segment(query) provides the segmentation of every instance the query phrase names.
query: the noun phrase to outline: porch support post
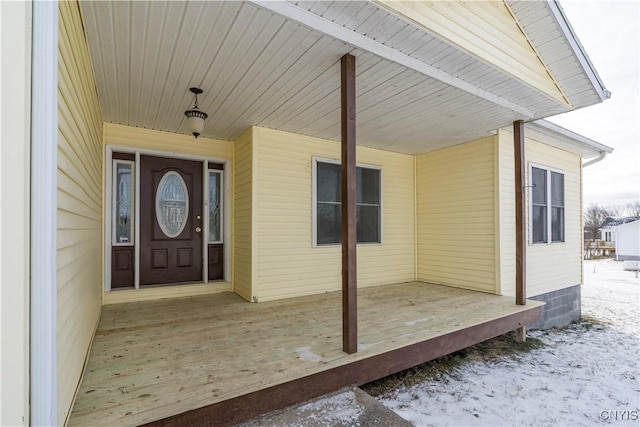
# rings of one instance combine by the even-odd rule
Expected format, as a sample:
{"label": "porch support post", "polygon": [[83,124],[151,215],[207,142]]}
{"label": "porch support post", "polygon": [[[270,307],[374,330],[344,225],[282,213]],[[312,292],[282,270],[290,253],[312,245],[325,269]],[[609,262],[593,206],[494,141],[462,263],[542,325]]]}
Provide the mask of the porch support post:
{"label": "porch support post", "polygon": [[[526,305],[526,235],[525,212],[525,199],[524,195],[525,185],[525,164],[524,141],[524,123],[521,119],[513,123],[514,133],[515,184],[516,246],[516,304],[521,305]],[[526,338],[526,330],[524,326],[516,330],[516,340],[519,342],[524,342]]]}
{"label": "porch support post", "polygon": [[342,301],[343,326],[343,351],[349,354],[357,352],[357,299],[356,228],[356,147],[355,76],[355,56],[346,53],[341,60],[341,124],[342,130],[341,151],[342,201],[341,205],[342,213]]}

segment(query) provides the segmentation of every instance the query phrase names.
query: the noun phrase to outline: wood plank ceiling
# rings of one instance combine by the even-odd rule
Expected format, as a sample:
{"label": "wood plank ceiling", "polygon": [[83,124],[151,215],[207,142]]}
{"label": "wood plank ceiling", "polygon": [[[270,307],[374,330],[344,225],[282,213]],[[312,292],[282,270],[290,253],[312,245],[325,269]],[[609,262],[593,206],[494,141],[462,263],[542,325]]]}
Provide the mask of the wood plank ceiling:
{"label": "wood plank ceiling", "polygon": [[[95,72],[103,119],[108,122],[178,133],[188,133],[183,113],[193,102],[188,87],[201,87],[200,108],[209,114],[202,136],[233,141],[252,124],[334,140],[340,139],[340,59],[346,52],[356,56],[357,118],[357,139],[359,145],[412,154],[422,153],[480,138],[519,119],[528,119],[519,113],[331,37],[248,2],[108,2],[85,1],[81,6]],[[369,2],[300,2],[298,7],[375,40],[532,111],[536,118],[565,111],[562,106],[531,88]]]}

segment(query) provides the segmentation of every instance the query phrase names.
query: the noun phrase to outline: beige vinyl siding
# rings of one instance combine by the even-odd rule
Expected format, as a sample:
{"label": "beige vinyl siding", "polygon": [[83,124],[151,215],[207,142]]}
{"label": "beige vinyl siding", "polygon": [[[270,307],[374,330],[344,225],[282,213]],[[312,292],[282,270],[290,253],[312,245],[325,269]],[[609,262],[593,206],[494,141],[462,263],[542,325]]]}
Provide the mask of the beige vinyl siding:
{"label": "beige vinyl siding", "polygon": [[233,142],[200,137],[196,139],[193,136],[146,129],[109,123],[104,123],[105,144],[138,149],[162,152],[169,154],[173,153],[226,160],[231,160],[233,156]]}
{"label": "beige vinyl siding", "polygon": [[101,247],[102,225],[102,121],[91,63],[79,11],[79,5],[75,2],[59,2],[59,67],[58,192],[57,273],[58,295],[57,373],[58,383],[58,424],[63,425],[68,416],[83,369],[85,361],[100,314],[102,281],[101,277],[102,255]]}
{"label": "beige vinyl siding", "polygon": [[[564,173],[565,195],[565,242],[559,243],[528,245],[526,261],[527,265],[527,296],[534,296],[582,283],[582,258],[581,243],[582,239],[581,220],[581,157],[526,138],[525,158],[527,162],[527,185],[529,185],[529,169],[530,163],[558,170]],[[526,214],[527,222],[527,242],[529,242],[530,226],[530,202],[529,198],[530,192],[527,192]]]}
{"label": "beige vinyl siding", "polygon": [[[254,192],[257,196],[254,217],[257,223],[254,229],[255,259],[254,294],[261,301],[333,291],[341,289],[341,246],[313,247],[313,180],[312,171],[313,157],[340,159],[340,143],[263,128],[254,128],[253,162],[255,166]],[[358,271],[358,286],[363,287],[409,281],[414,280],[414,157],[362,147],[357,147],[357,162],[382,167],[382,188],[383,244],[360,244],[357,249]]]}
{"label": "beige vinyl siding", "polygon": [[[525,137],[526,185],[529,185],[529,170],[531,163],[544,168],[550,168],[564,173],[565,185],[565,243],[530,244],[530,189],[525,194],[526,201],[527,249],[526,261],[527,296],[531,297],[582,283],[582,272],[581,189],[581,157]],[[515,242],[515,223],[509,220],[515,215],[514,183],[513,154],[513,133],[502,130],[500,134],[500,173],[502,177],[500,191],[502,195],[500,216],[502,220],[501,234],[502,276],[502,293],[508,295],[515,294],[515,246],[509,242]]]}
{"label": "beige vinyl siding", "polygon": [[495,67],[527,84],[531,87],[541,91],[560,102],[567,104],[567,100],[526,36],[505,2],[501,1],[414,1],[374,0],[398,15],[413,22]]}
{"label": "beige vinyl siding", "polygon": [[418,280],[493,293],[497,292],[495,213],[494,138],[480,140],[418,156],[417,166]]}
{"label": "beige vinyl siding", "polygon": [[252,300],[253,270],[253,238],[254,234],[253,225],[253,178],[254,174],[253,167],[253,146],[252,141],[253,129],[249,128],[234,142],[234,185],[232,193],[234,209],[233,230],[233,265],[234,289],[237,294],[250,301]]}
{"label": "beige vinyl siding", "polygon": [[515,296],[515,167],[513,134],[500,129],[498,139],[498,154],[499,164],[498,175],[499,213],[500,235],[499,239],[500,245],[500,286],[499,293],[506,295]]}

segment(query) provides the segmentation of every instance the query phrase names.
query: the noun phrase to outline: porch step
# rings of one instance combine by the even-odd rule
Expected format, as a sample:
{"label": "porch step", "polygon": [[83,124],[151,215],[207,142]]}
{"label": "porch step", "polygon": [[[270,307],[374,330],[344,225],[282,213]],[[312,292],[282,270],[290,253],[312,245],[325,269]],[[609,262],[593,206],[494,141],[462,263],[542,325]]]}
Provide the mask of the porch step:
{"label": "porch step", "polygon": [[395,413],[357,387],[343,389],[281,410],[266,414],[244,423],[238,425],[238,427],[259,427],[263,426],[284,427],[296,426],[301,427],[323,427],[327,426],[338,427],[364,426],[405,427],[413,426],[412,424]]}

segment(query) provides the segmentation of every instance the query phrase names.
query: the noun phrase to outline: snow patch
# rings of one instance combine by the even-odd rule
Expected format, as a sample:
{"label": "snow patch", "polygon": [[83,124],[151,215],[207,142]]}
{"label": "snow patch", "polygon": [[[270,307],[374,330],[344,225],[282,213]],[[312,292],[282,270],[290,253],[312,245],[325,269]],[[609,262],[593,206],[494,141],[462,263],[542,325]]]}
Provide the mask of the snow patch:
{"label": "snow patch", "polygon": [[454,376],[446,375],[438,380],[424,382],[412,387],[399,389],[394,393],[381,399],[382,403],[417,426],[486,426],[596,425],[639,426],[640,416],[640,288],[634,272],[624,271],[621,262],[608,261],[604,262],[585,262],[585,283],[582,287],[582,315],[606,323],[601,325],[584,322],[559,331],[531,331],[530,335],[541,339],[547,346],[516,357],[507,356],[490,363],[470,363],[460,368]]}

